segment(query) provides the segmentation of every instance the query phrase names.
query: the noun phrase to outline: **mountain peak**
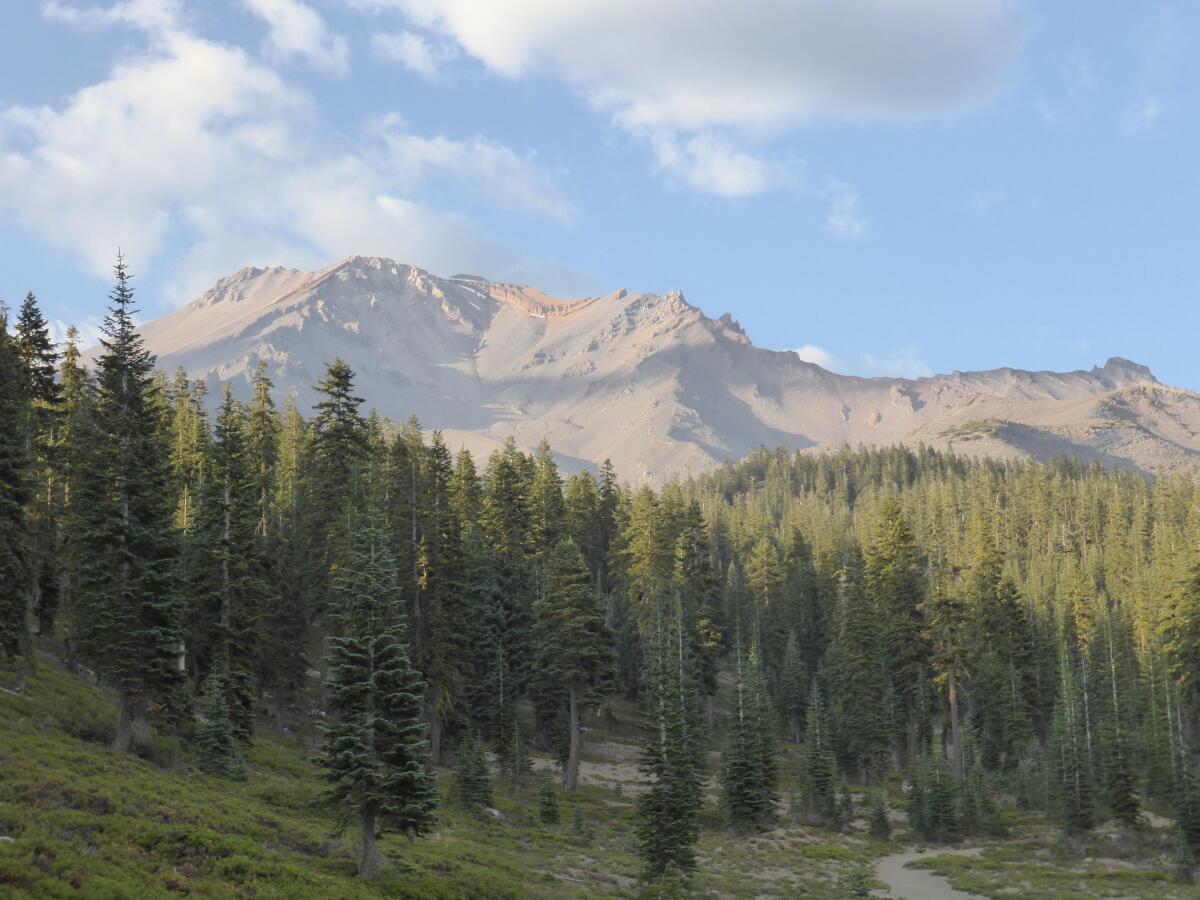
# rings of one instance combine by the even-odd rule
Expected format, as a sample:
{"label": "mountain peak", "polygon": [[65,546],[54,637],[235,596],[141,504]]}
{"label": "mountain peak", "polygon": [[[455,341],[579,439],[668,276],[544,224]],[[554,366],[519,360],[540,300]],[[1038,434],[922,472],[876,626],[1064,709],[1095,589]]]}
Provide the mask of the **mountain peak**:
{"label": "mountain peak", "polygon": [[1094,367],[1092,373],[1103,377],[1118,378],[1124,381],[1147,381],[1158,383],[1150,368],[1122,357],[1115,356],[1109,358],[1102,367]]}
{"label": "mountain peak", "polygon": [[414,413],[429,428],[442,429],[448,443],[485,456],[511,436],[528,449],[547,437],[566,466],[578,468],[611,458],[615,466],[658,482],[685,471],[699,472],[761,446],[797,448],[925,443],[977,456],[1039,458],[1067,454],[1150,471],[1200,464],[1200,397],[1158,386],[1149,368],[1116,356],[1089,371],[1033,372],[1008,368],[906,379],[853,377],[795,364],[795,356],[757,348],[731,312],[712,320],[676,291],[660,294],[619,290],[600,297],[567,298],[466,273],[444,278],[384,257],[350,256],[317,272],[252,266],[221,279],[191,305],[142,327],[147,346],[167,371],[180,367],[210,383],[210,396],[218,398],[217,382],[231,382],[243,398],[260,360],[279,390],[307,409],[326,363],[339,355],[357,372],[357,391],[385,417],[401,420]]}

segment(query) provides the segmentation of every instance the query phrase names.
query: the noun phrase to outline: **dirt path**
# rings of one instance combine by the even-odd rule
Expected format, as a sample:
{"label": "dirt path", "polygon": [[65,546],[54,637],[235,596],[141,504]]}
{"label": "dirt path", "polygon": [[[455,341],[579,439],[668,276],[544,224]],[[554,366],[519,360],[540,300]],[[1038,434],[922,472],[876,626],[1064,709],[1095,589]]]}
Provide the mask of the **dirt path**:
{"label": "dirt path", "polygon": [[908,863],[928,857],[952,855],[967,856],[977,856],[980,852],[978,848],[958,850],[936,850],[908,851],[881,858],[876,865],[876,877],[889,886],[886,892],[875,891],[874,896],[894,898],[898,900],[985,900],[979,895],[953,889],[947,879],[923,869],[906,868]]}

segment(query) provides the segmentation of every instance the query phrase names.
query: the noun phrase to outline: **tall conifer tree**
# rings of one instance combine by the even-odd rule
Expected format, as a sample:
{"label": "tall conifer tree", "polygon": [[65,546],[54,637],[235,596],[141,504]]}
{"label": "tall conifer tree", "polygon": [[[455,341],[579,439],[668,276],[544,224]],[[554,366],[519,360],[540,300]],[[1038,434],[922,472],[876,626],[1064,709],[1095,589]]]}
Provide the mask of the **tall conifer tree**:
{"label": "tall conifer tree", "polygon": [[133,291],[124,257],[118,256],[110,308],[103,324],[88,464],[81,476],[80,521],[80,586],[75,602],[80,648],[85,658],[118,694],[120,716],[113,746],[117,751],[129,751],[136,724],[153,705],[170,703],[180,681],[180,600],[174,577],[176,545],[169,503],[167,453],[158,428],[160,403],[154,395],[153,361],[134,325]]}

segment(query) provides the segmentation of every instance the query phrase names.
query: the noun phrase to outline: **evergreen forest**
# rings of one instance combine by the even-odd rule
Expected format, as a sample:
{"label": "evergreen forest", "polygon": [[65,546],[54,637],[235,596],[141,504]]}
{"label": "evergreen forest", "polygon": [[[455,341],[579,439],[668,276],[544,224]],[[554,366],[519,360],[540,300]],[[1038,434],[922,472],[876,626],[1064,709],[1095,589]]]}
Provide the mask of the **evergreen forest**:
{"label": "evergreen forest", "polygon": [[[111,711],[80,740],[151,769],[167,744],[176,770],[255,793],[268,820],[273,802],[261,760],[286,742],[346,846],[349,879],[402,885],[407,858],[447,840],[447,821],[487,822],[524,797],[531,832],[595,848],[605,825],[586,772],[616,734],[636,745],[637,784],[621,794],[621,844],[637,862],[624,892],[668,897],[705,889],[697,873],[723,843],[755,840],[785,826],[860,842],[830,845],[856,864],[829,896],[868,890],[872,852],[904,832],[911,843],[1003,845],[1036,821],[1064,858],[1084,859],[1102,839],[1148,860],[1146,897],[1192,879],[1200,849],[1200,492],[1194,475],[1148,476],[1065,458],[1050,463],[974,460],[926,448],[844,449],[823,454],[764,449],[701,476],[645,487],[610,466],[565,474],[548,444],[529,454],[510,441],[481,460],[418,423],[381,421],[340,359],[324,367],[316,408],[300,409],[275,391],[264,364],[241,395],[157,369],[137,332],[130,273],[119,259],[99,347],[86,353],[74,331],[58,346],[33,294],[0,318],[0,652],[4,689],[0,773],[0,888],[64,897],[75,868],[88,896],[136,896],[89,881],[85,864],[58,865],[51,842],[25,847],[48,776],[5,779],[12,760],[49,752],[45,731],[18,729],[40,684],[81,683]],[[449,885],[444,896],[500,896],[504,891]],[[77,749],[71,767],[86,795],[87,767]]]}

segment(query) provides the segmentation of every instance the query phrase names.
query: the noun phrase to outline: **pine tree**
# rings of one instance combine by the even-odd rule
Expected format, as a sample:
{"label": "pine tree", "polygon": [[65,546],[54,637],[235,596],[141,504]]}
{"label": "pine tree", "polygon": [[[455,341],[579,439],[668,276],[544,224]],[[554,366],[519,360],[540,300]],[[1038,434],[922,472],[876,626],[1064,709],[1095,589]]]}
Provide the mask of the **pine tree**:
{"label": "pine tree", "polygon": [[640,769],[650,785],[638,798],[637,844],[647,882],[683,877],[695,867],[695,844],[699,836],[699,814],[702,802],[702,759],[693,670],[681,624],[682,615],[677,611],[673,619],[661,601],[653,617],[654,625],[648,650],[646,703],[657,731],[644,747]]}
{"label": "pine tree", "polygon": [[102,340],[87,467],[80,474],[79,523],[80,587],[75,601],[79,646],[84,657],[119,695],[120,716],[113,748],[123,753],[131,747],[135,722],[141,720],[152,704],[170,704],[180,682],[180,604],[173,576],[176,547],[169,504],[167,454],[158,429],[160,401],[154,396],[153,361],[134,325],[133,291],[124,258],[118,255],[111,306],[102,326]]}
{"label": "pine tree", "polygon": [[857,556],[853,555],[839,578],[838,604],[835,619],[835,640],[827,651],[826,662],[830,688],[831,711],[843,770],[869,776],[878,772],[886,765],[891,744],[890,713],[890,686],[887,675],[884,637],[877,611],[863,592]]}
{"label": "pine tree", "polygon": [[843,780],[839,789],[837,797],[836,829],[841,832],[846,833],[852,830],[854,818],[854,800],[847,783]]}
{"label": "pine tree", "polygon": [[1095,825],[1095,809],[1093,792],[1094,780],[1087,751],[1084,718],[1083,690],[1068,659],[1063,659],[1059,698],[1056,703],[1051,736],[1051,762],[1053,770],[1053,790],[1058,817],[1071,837],[1076,840]]}
{"label": "pine tree", "polygon": [[319,761],[331,786],[329,798],[362,824],[363,846],[359,876],[373,880],[385,860],[376,845],[377,828],[422,835],[432,829],[437,792],[422,715],[424,683],[410,664],[404,614],[399,602],[398,576],[388,546],[376,480],[371,478],[361,510],[349,526],[347,560],[334,578],[331,608],[341,635],[332,639],[328,697],[336,721],[324,727],[325,749]]}
{"label": "pine tree", "polygon": [[455,791],[459,804],[464,808],[471,811],[476,811],[493,806],[493,799],[491,781],[485,757],[477,742],[472,737],[461,742],[456,750],[455,783]]}
{"label": "pine tree", "polygon": [[33,581],[34,557],[26,509],[32,500],[29,402],[22,385],[20,360],[15,343],[8,331],[6,312],[0,307],[0,586],[0,656],[26,655],[28,651],[27,613]]}
{"label": "pine tree", "polygon": [[576,802],[573,808],[573,830],[576,836],[585,842],[590,840],[592,836],[591,829],[586,820],[580,803]]}
{"label": "pine tree", "polygon": [[721,783],[724,803],[733,827],[740,830],[760,828],[774,821],[775,783],[775,736],[758,647],[753,645],[744,666],[741,647],[736,650],[738,659],[735,703],[727,746],[722,757]]}
{"label": "pine tree", "polygon": [[1175,868],[1175,879],[1177,883],[1192,885],[1195,880],[1196,857],[1185,832],[1182,828],[1177,826],[1174,830],[1175,840],[1174,862]]}
{"label": "pine tree", "polygon": [[[260,631],[271,638],[262,642],[259,654],[259,684],[271,697],[277,722],[282,727],[285,709],[296,701],[304,688],[309,662],[306,645],[315,612],[322,604],[315,595],[317,582],[315,554],[309,552],[307,536],[315,529],[309,524],[313,512],[305,472],[308,458],[309,432],[301,415],[289,398],[285,403],[280,425],[277,456],[271,477],[270,516],[275,524],[268,537],[264,555],[269,560],[268,593],[263,599]],[[251,409],[251,447],[255,446],[255,411]]]}
{"label": "pine tree", "polygon": [[[60,497],[59,501],[62,536],[62,551],[59,561],[59,579],[63,592],[61,602],[70,617],[73,610],[73,600],[79,580],[80,536],[78,499],[80,495],[80,484],[87,466],[89,440],[87,434],[90,424],[94,391],[87,372],[80,363],[79,338],[77,329],[71,325],[67,331],[66,347],[60,369],[60,380],[62,409],[58,455]],[[69,617],[65,630],[67,650],[73,647],[74,629]]]}
{"label": "pine tree", "polygon": [[311,423],[310,487],[311,523],[318,531],[310,536],[311,545],[319,555],[319,567],[316,572],[318,591],[345,560],[349,551],[345,503],[353,493],[352,479],[365,463],[369,454],[367,423],[358,410],[364,400],[354,394],[354,372],[340,358],[328,365],[325,378],[315,386],[321,398],[315,406],[316,414]]}
{"label": "pine tree", "polygon": [[611,676],[610,640],[599,604],[591,585],[591,578],[583,559],[573,541],[567,538],[545,556],[542,594],[534,604],[535,636],[538,655],[539,680],[543,690],[550,691],[556,685],[565,692],[567,707],[567,751],[563,774],[563,789],[574,790],[577,785],[581,742],[581,708]]}
{"label": "pine tree", "polygon": [[203,711],[202,718],[197,728],[197,746],[201,768],[212,774],[223,775],[237,775],[245,768],[237,750],[234,724],[230,717],[222,675],[214,674],[207,679],[202,707]]}
{"label": "pine tree", "polygon": [[833,740],[826,703],[814,679],[806,706],[805,742],[798,784],[800,819],[808,824],[832,827],[836,818],[836,787],[837,773]]}
{"label": "pine tree", "polygon": [[59,573],[57,559],[59,552],[59,495],[56,484],[60,443],[61,391],[56,379],[56,369],[59,356],[49,332],[49,327],[31,291],[23,302],[16,321],[15,341],[20,361],[30,421],[25,431],[29,449],[32,496],[29,511],[33,573],[32,602],[39,633],[52,633],[59,602]]}
{"label": "pine tree", "polygon": [[548,778],[543,778],[539,794],[538,816],[540,821],[546,825],[553,825],[558,823],[560,816],[559,804],[557,791],[552,780]]}
{"label": "pine tree", "polygon": [[881,789],[875,792],[870,811],[869,831],[873,839],[884,841],[891,840],[891,827],[885,791]]}
{"label": "pine tree", "polygon": [[249,741],[253,729],[256,700],[254,673],[262,639],[260,631],[261,618],[268,591],[263,546],[257,537],[262,520],[261,495],[248,448],[245,413],[227,385],[208,454],[195,541],[201,555],[199,583],[208,590],[201,590],[199,599],[208,645],[202,648],[205,666],[221,673],[230,713],[238,740]]}
{"label": "pine tree", "polygon": [[800,654],[799,642],[794,629],[788,634],[779,680],[779,701],[781,716],[793,742],[802,741],[806,712],[807,690],[807,666]]}
{"label": "pine tree", "polygon": [[923,686],[929,678],[929,651],[921,608],[925,593],[915,540],[898,502],[891,496],[881,502],[871,541],[865,552],[865,587],[882,620],[886,650],[886,667],[893,695],[901,710],[904,728],[903,745],[906,759],[915,758],[918,752],[922,714],[920,707]]}
{"label": "pine tree", "polygon": [[455,514],[453,465],[450,452],[438,431],[434,431],[424,457],[422,525],[418,553],[417,608],[422,616],[423,630],[414,636],[420,667],[429,685],[427,705],[433,759],[437,764],[443,754],[443,735],[461,716],[465,703],[466,685],[472,673],[472,648],[469,641],[471,618],[475,610],[472,601],[472,587],[462,577],[464,548],[461,521]]}
{"label": "pine tree", "polygon": [[926,749],[909,772],[911,788],[908,805],[909,820],[914,832],[926,840],[938,843],[956,842],[962,835],[960,783],[944,757]]}
{"label": "pine tree", "polygon": [[851,877],[851,896],[857,898],[869,898],[873,896],[870,886],[870,879],[865,869],[857,869]]}

